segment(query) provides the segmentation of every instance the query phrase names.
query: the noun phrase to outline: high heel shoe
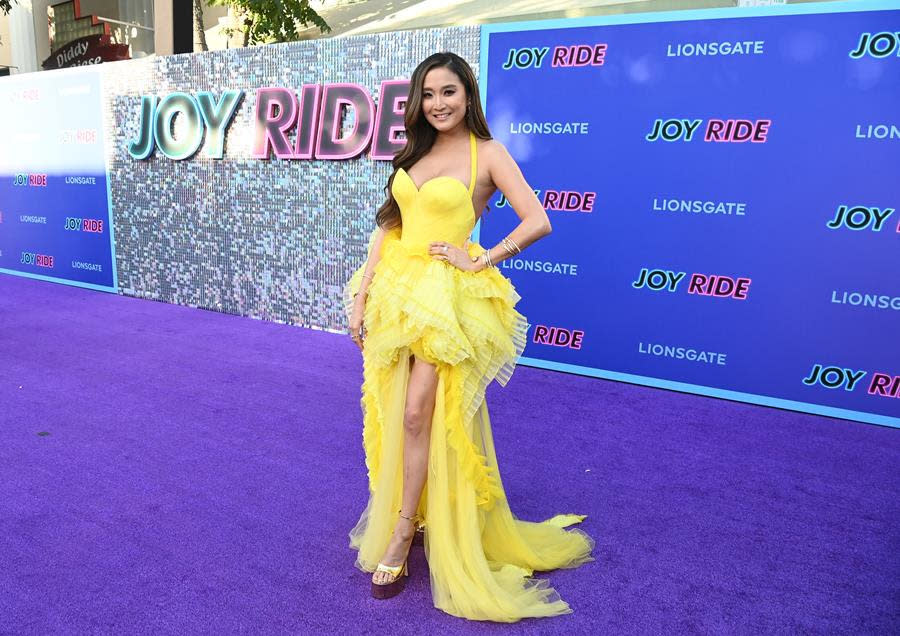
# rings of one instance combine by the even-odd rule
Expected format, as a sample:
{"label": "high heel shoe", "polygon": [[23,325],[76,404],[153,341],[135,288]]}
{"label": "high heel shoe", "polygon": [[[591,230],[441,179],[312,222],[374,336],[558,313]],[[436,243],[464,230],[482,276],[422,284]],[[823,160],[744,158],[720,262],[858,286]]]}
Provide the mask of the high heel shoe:
{"label": "high heel shoe", "polygon": [[375,572],[384,572],[388,574],[392,577],[388,583],[378,584],[372,581],[372,596],[376,599],[382,600],[391,598],[402,592],[405,587],[406,580],[409,575],[408,560],[404,560],[403,564],[394,567],[385,565],[381,563],[378,564]]}
{"label": "high heel shoe", "polygon": [[[409,550],[408,548],[407,555],[402,564],[395,566],[389,566],[379,562],[374,573],[383,572],[389,575],[390,579],[385,583],[376,583],[372,580],[372,597],[382,600],[392,598],[404,590],[409,574],[408,558]],[[416,514],[411,517],[404,516],[400,511],[400,516],[413,522],[417,526],[418,517]],[[410,541],[410,547],[415,540],[415,534]]]}

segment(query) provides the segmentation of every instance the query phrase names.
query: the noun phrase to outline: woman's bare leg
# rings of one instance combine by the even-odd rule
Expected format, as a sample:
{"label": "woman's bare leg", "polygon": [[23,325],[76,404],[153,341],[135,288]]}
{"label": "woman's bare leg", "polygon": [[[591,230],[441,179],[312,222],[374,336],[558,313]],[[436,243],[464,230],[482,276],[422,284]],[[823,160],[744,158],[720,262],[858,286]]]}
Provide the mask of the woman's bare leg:
{"label": "woman's bare leg", "polygon": [[[413,356],[409,375],[404,418],[404,458],[403,475],[402,514],[410,518],[416,513],[426,479],[431,428],[431,422],[435,401],[435,394],[438,380],[436,367]],[[391,566],[401,565],[408,552],[409,546],[415,534],[415,527],[412,521],[399,517],[381,563]],[[386,583],[391,579],[387,573],[377,572],[373,576],[374,583]]]}

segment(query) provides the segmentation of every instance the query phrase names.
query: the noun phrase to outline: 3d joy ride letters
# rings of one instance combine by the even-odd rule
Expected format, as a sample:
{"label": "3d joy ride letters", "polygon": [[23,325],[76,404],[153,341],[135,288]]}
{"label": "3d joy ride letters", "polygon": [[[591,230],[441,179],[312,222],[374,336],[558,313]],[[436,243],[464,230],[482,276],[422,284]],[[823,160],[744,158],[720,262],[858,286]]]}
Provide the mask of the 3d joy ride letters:
{"label": "3d joy ride letters", "polygon": [[[371,159],[390,160],[405,141],[396,135],[404,129],[403,115],[409,87],[409,80],[393,80],[381,82],[378,111],[365,87],[347,83],[325,84],[304,84],[298,93],[290,89],[278,87],[263,87],[256,90],[252,152],[253,158],[268,159],[272,151],[279,159],[346,159],[358,156],[371,146]],[[210,92],[202,91],[193,95],[182,92],[172,93],[160,99],[154,95],[145,95],[141,98],[138,136],[127,144],[127,149],[133,159],[148,159],[157,147],[168,159],[181,160],[193,157],[207,137],[203,152],[206,157],[220,159],[224,156],[225,135],[244,97],[244,90],[225,90],[218,99]],[[352,130],[342,135],[343,122],[349,108],[354,113]],[[177,138],[174,129],[175,117],[185,118]],[[288,137],[295,131],[293,143]]]}

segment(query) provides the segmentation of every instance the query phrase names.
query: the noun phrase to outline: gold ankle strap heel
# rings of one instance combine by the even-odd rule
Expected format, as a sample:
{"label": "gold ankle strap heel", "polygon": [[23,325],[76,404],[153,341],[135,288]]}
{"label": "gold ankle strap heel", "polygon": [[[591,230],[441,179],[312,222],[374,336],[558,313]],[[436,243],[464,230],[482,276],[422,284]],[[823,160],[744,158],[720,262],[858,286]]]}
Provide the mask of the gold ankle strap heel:
{"label": "gold ankle strap heel", "polygon": [[[372,596],[377,599],[386,599],[394,597],[402,591],[405,587],[406,580],[409,576],[408,557],[408,550],[407,555],[402,564],[395,566],[390,566],[379,562],[374,573],[382,572],[387,574],[391,578],[385,583],[376,583],[372,580]],[[411,517],[403,515],[402,510],[398,512],[399,516],[410,521],[418,528],[421,520],[419,516],[415,514]],[[410,542],[410,546],[415,542],[418,530]]]}

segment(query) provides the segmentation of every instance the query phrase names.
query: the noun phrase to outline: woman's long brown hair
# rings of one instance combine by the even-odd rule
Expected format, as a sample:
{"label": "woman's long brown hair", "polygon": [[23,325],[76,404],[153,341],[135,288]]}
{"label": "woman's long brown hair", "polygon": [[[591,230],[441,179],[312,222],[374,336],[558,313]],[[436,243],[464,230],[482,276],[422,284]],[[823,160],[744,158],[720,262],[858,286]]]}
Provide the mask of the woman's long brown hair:
{"label": "woman's long brown hair", "polygon": [[391,229],[401,225],[400,211],[392,192],[392,183],[399,169],[408,170],[431,149],[437,134],[435,128],[427,121],[422,112],[422,100],[424,79],[427,73],[434,68],[445,67],[458,76],[464,88],[469,104],[465,117],[465,124],[479,139],[492,139],[481,105],[477,80],[469,64],[461,57],[451,52],[441,52],[429,56],[418,65],[412,75],[404,119],[406,138],[406,144],[395,156],[392,163],[394,169],[385,188],[386,200],[378,210],[375,219],[378,226],[385,229]]}

